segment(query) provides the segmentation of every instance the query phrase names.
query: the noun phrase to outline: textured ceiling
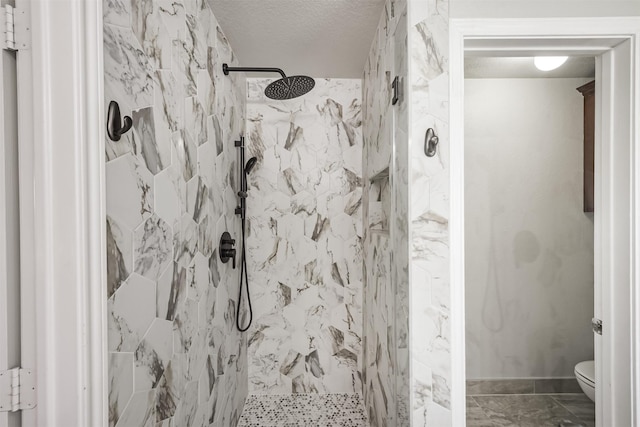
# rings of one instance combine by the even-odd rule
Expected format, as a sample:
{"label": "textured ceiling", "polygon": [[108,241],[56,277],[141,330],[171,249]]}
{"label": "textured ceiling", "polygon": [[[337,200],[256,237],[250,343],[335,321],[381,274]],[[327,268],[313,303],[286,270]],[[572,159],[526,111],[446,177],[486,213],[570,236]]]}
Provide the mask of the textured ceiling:
{"label": "textured ceiling", "polygon": [[595,77],[595,59],[592,57],[571,57],[561,66],[557,69],[545,72],[537,69],[533,63],[533,57],[465,57],[465,78],[564,78]]}
{"label": "textured ceiling", "polygon": [[378,0],[208,0],[219,23],[242,66],[279,67],[288,75],[302,74],[320,78],[361,78],[384,3]]}

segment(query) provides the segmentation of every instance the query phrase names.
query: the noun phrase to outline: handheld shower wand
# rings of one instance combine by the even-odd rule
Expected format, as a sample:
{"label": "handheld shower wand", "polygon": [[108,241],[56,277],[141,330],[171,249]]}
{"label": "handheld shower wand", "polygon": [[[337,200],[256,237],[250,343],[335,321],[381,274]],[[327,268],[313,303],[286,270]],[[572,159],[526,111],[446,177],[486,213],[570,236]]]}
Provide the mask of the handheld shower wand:
{"label": "handheld shower wand", "polygon": [[[244,168],[244,172],[245,176],[246,179],[246,175],[248,175],[256,164],[257,162],[257,158],[255,157],[251,157],[247,162]],[[245,181],[245,185],[246,187],[246,183]]]}

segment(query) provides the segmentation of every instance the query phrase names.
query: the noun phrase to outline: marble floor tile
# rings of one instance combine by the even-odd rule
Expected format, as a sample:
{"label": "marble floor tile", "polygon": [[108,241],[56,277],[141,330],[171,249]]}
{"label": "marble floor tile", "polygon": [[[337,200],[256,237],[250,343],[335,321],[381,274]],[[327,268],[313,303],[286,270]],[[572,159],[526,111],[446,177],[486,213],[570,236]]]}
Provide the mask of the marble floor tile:
{"label": "marble floor tile", "polygon": [[484,411],[478,404],[473,397],[468,396],[466,400],[466,425],[469,427],[494,427],[494,425],[485,413]]}
{"label": "marble floor tile", "polygon": [[309,426],[326,427],[369,427],[360,395],[356,394],[337,393],[331,394],[310,394],[266,395],[252,395],[247,398],[244,409],[239,421],[238,427],[305,427]]}
{"label": "marble floor tile", "polygon": [[473,398],[484,412],[494,426],[517,427],[556,427],[563,423],[567,425],[581,425],[581,420],[552,397],[548,395],[492,395],[490,396],[474,396]]}
{"label": "marble floor tile", "polygon": [[563,394],[551,395],[552,398],[563,406],[569,411],[580,419],[583,424],[587,427],[595,426],[595,403],[590,400],[587,396],[582,393],[576,394]]}

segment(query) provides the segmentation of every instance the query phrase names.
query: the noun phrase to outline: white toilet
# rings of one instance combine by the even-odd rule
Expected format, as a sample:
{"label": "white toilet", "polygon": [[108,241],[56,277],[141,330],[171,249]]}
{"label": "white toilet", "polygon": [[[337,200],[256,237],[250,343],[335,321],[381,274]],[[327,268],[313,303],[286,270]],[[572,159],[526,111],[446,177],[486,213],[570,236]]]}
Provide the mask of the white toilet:
{"label": "white toilet", "polygon": [[574,372],[577,380],[581,388],[586,395],[593,401],[595,401],[595,363],[592,359],[591,361],[585,361],[578,363],[575,367]]}

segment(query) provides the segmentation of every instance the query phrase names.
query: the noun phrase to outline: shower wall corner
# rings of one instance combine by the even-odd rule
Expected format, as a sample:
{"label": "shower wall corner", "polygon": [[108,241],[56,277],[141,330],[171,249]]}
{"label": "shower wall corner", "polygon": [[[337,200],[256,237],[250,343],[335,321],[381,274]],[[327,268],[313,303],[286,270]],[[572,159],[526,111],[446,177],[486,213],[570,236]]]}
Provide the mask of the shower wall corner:
{"label": "shower wall corner", "polygon": [[[364,352],[363,389],[364,399],[371,426],[409,426],[410,420],[409,296],[409,155],[408,150],[410,89],[408,75],[408,14],[406,1],[388,1],[385,5],[364,72],[363,85],[363,120],[364,126],[363,172],[364,286],[364,331],[363,344]],[[397,93],[393,92],[393,81],[397,82]]]}

